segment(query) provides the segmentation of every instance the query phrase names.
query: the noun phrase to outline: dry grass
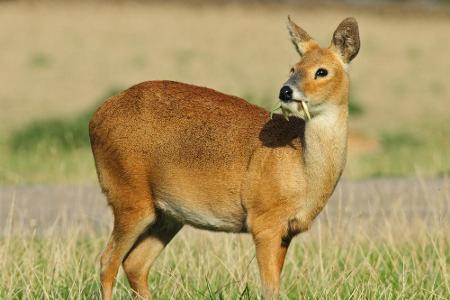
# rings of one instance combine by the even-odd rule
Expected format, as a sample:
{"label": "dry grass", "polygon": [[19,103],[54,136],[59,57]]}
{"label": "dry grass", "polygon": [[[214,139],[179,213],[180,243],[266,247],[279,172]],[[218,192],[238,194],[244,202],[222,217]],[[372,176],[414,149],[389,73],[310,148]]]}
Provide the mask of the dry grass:
{"label": "dry grass", "polygon": [[[382,180],[341,183],[329,205],[316,221],[311,231],[297,237],[289,251],[283,277],[283,299],[448,299],[450,295],[450,217],[450,187],[448,179],[426,181],[419,178],[410,180]],[[98,254],[105,245],[111,222],[104,200],[96,188],[68,187],[5,188],[0,190],[2,226],[0,250],[0,299],[91,299],[99,294],[98,269]],[[249,236],[212,233],[185,228],[158,259],[151,273],[149,284],[157,299],[253,299],[258,297],[259,282],[253,247]],[[122,274],[116,289],[116,298],[127,299],[131,292]]]}

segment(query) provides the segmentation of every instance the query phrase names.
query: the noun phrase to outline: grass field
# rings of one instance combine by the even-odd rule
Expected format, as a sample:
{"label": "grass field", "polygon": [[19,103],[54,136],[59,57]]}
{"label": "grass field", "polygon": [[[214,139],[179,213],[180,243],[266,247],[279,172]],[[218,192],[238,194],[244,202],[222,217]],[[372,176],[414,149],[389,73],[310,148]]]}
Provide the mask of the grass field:
{"label": "grass field", "polygon": [[[282,299],[448,299],[450,295],[450,183],[448,179],[428,180],[418,179],[394,180],[345,181],[341,183],[326,209],[315,222],[311,230],[295,239],[289,251],[283,275]],[[105,245],[110,229],[111,217],[104,200],[96,187],[64,186],[38,186],[26,188],[14,187],[0,189],[0,197],[12,200],[1,206],[2,231],[0,249],[0,299],[91,299],[99,296],[98,267],[98,255]],[[149,283],[156,299],[257,299],[259,282],[252,242],[249,236],[207,232],[185,227],[158,259],[152,270]],[[127,299],[131,292],[122,274],[115,292],[118,299]]]}

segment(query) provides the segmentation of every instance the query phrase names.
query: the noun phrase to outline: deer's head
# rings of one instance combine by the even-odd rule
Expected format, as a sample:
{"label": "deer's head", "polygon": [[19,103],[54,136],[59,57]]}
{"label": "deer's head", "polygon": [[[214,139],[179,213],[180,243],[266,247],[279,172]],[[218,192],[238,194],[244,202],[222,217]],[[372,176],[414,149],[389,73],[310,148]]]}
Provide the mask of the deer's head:
{"label": "deer's head", "polygon": [[282,87],[279,95],[283,112],[289,111],[291,113],[296,114],[300,111],[305,110],[305,113],[311,112],[312,116],[318,115],[325,109],[331,105],[347,105],[348,97],[348,80],[347,73],[348,65],[357,54],[360,47],[358,24],[354,18],[346,18],[339,25],[334,33],[331,44],[328,48],[321,48],[317,42],[311,38],[309,34],[297,25],[288,16],[288,28],[292,42],[300,56],[300,61],[291,68],[289,78]]}

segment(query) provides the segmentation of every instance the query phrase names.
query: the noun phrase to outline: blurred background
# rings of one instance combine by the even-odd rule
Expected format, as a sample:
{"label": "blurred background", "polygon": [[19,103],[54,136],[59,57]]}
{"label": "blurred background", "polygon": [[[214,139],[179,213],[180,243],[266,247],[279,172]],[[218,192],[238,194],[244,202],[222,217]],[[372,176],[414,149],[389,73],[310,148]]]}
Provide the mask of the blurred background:
{"label": "blurred background", "polygon": [[286,18],[288,14],[324,46],[328,46],[333,32],[339,22],[348,15],[356,17],[360,25],[361,51],[351,65],[350,134],[349,160],[344,176],[351,178],[390,176],[437,176],[449,173],[450,165],[450,8],[446,1],[201,1],[166,2],[124,1],[0,1],[0,184],[43,182],[96,182],[95,173],[87,136],[87,123],[92,112],[110,95],[145,80],[168,79],[209,87],[241,97],[269,109],[276,104],[279,88],[286,79],[291,65],[300,59],[290,43],[286,27]]}

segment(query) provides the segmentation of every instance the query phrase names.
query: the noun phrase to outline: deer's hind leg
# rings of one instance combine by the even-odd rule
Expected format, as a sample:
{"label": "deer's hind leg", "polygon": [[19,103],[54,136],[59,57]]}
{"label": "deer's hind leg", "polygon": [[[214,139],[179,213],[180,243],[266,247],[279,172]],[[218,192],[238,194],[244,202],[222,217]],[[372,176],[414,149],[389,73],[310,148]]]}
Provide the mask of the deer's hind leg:
{"label": "deer's hind leg", "polygon": [[151,195],[148,187],[135,185],[131,186],[125,185],[115,185],[109,188],[107,194],[108,200],[112,207],[114,216],[114,224],[110,239],[101,257],[101,276],[100,276],[102,292],[102,299],[107,300],[112,299],[112,292],[118,269],[125,257],[141,234],[147,230],[156,221],[156,215]]}
{"label": "deer's hind leg", "polygon": [[138,299],[152,299],[149,291],[147,282],[149,271],[153,263],[164,248],[179,231],[183,225],[163,215],[159,215],[157,221],[139,237],[135,244],[128,254],[123,262],[123,267],[131,287],[134,291]]}

